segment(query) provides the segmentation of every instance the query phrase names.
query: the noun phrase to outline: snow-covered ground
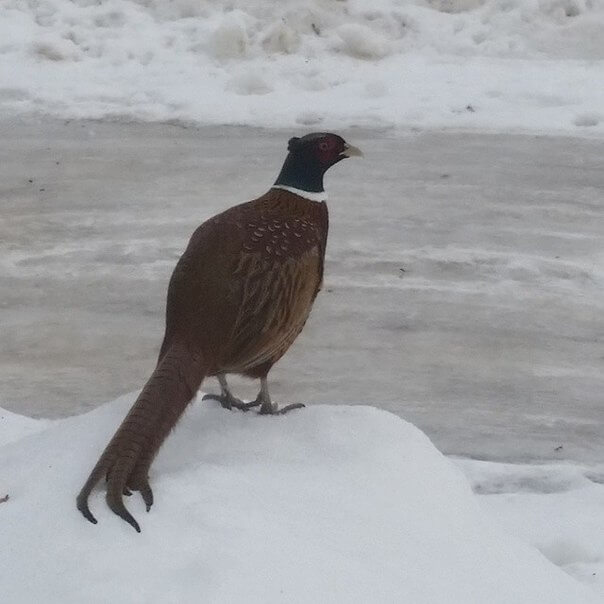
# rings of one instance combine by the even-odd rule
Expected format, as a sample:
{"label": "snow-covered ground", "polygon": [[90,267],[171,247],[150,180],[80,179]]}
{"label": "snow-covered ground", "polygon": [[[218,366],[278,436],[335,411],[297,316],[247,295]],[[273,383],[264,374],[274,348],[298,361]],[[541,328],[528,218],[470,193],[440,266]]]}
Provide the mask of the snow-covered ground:
{"label": "snow-covered ground", "polygon": [[[75,509],[74,496],[96,456],[133,400],[132,394],[84,415],[39,425],[37,434],[13,416],[0,414],[0,487],[11,496],[0,505],[1,526],[0,577],[5,602],[244,602],[263,604],[289,602],[460,604],[594,604],[602,598],[553,565],[569,562],[591,563],[589,570],[601,574],[604,567],[604,541],[595,542],[591,551],[572,552],[555,542],[545,557],[500,526],[481,507],[461,473],[417,429],[391,414],[369,407],[317,406],[283,417],[266,418],[253,413],[230,412],[197,400],[159,454],[152,476],[157,502],[147,515],[136,494],[126,502],[143,524],[140,535],[108,511],[100,494],[93,494],[92,506],[100,524],[87,523]],[[581,519],[581,528],[603,528],[593,508]],[[478,482],[496,492],[499,482],[484,482],[485,471],[480,468]],[[594,587],[591,572],[579,577]]]}
{"label": "snow-covered ground", "polygon": [[552,562],[580,581],[588,584],[604,597],[604,465],[587,467],[570,463],[564,464],[525,465],[487,462],[467,459],[457,459],[456,462],[468,479],[482,507],[494,521],[508,531],[534,546]]}
{"label": "snow-covered ground", "polygon": [[243,124],[260,126],[329,128],[349,126],[444,128],[567,133],[584,136],[604,134],[604,2],[600,0],[371,0],[331,0],[266,2],[258,0],[5,0],[0,5],[0,109],[4,115],[25,112],[70,117],[192,121],[204,124]]}

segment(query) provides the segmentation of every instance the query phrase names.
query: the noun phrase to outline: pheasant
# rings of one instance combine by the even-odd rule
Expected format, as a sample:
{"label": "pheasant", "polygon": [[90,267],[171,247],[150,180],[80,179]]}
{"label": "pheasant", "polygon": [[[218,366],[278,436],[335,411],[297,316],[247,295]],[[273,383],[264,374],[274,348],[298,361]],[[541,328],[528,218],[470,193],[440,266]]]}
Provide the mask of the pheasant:
{"label": "pheasant", "polygon": [[[167,298],[165,334],[156,367],[134,404],[98,460],[77,498],[77,507],[89,522],[97,523],[88,506],[89,495],[96,484],[106,476],[106,501],[110,509],[140,533],[140,526],[124,505],[123,496],[139,490],[148,512],[153,504],[153,493],[148,480],[149,469],[161,445],[179,419],[206,377],[217,376],[221,389],[218,399],[223,407],[246,410],[259,404],[262,415],[282,413],[304,406],[298,403],[280,409],[270,399],[267,378],[270,369],[286,352],[303,328],[322,284],[325,250],[328,231],[328,213],[323,183],[324,173],[344,158],[363,155],[360,150],[332,133],[314,133],[289,139],[287,156],[275,183],[267,193],[251,201],[234,206],[204,222],[193,234],[170,279]],[[233,395],[227,383],[227,374],[241,374],[261,381],[260,391],[255,401],[246,404]]]}

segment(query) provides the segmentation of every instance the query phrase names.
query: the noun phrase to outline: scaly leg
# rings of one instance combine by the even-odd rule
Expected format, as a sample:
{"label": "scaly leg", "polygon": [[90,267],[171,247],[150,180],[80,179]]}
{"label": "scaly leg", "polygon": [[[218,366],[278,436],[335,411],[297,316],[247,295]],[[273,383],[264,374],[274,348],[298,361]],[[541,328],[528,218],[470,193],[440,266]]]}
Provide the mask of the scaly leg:
{"label": "scaly leg", "polygon": [[261,377],[261,388],[259,394],[254,402],[261,405],[259,413],[263,415],[269,415],[284,414],[291,410],[305,407],[305,405],[301,403],[297,403],[291,404],[279,409],[277,404],[272,402],[268,390],[267,376]]}
{"label": "scaly leg", "polygon": [[221,395],[207,394],[203,396],[202,400],[206,400],[213,399],[219,401],[222,407],[230,410],[234,408],[239,410],[246,411],[253,407],[260,405],[262,402],[257,400],[249,403],[246,403],[233,395],[229,388],[225,374],[218,374],[217,376],[221,390]]}

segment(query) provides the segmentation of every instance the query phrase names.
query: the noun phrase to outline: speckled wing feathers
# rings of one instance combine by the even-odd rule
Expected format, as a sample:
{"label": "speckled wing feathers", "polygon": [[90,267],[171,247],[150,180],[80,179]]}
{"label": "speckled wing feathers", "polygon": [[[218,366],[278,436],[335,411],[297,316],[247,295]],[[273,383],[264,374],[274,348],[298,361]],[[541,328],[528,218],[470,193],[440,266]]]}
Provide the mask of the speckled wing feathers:
{"label": "speckled wing feathers", "polygon": [[177,333],[205,343],[204,355],[213,361],[211,373],[226,372],[245,373],[249,368],[268,361],[276,362],[292,344],[304,325],[321,284],[328,222],[327,206],[323,203],[310,201],[287,191],[272,190],[260,198],[231,208],[202,225],[193,236],[175,271],[169,290],[164,348]]}
{"label": "speckled wing feathers", "polygon": [[322,276],[327,222],[327,210],[325,204],[309,201],[287,192],[272,192],[259,202],[261,210],[245,223],[245,236],[233,278],[240,286],[237,312],[232,328],[229,349],[223,357],[224,371],[242,372],[268,361],[275,362],[285,353],[302,329],[318,292]]}

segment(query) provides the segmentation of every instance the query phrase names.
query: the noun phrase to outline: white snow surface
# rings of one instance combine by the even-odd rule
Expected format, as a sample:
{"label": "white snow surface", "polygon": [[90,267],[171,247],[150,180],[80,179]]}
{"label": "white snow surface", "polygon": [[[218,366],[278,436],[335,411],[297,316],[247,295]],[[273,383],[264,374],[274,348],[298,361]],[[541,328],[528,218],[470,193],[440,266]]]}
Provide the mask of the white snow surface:
{"label": "white snow surface", "polygon": [[[7,444],[21,439],[26,436],[43,430],[53,422],[45,419],[40,420],[13,413],[0,407],[0,447]],[[1,498],[4,494],[0,494]]]}
{"label": "white snow surface", "polygon": [[[390,413],[368,407],[317,406],[283,417],[265,418],[253,413],[231,413],[197,401],[163,448],[152,472],[156,504],[147,516],[137,495],[127,500],[131,510],[143,523],[140,535],[108,511],[99,492],[90,501],[100,524],[88,524],[75,509],[74,496],[103,446],[134,399],[129,395],[87,414],[55,422],[0,448],[0,479],[11,498],[0,505],[1,538],[0,573],[3,601],[10,602],[345,602],[375,602],[529,604],[586,604],[601,601],[596,593],[569,576],[534,549],[501,528],[485,514],[458,467],[439,453],[422,432]],[[4,428],[16,435],[19,421],[7,414]]]}
{"label": "white snow surface", "polygon": [[555,464],[533,465],[496,463],[459,458],[456,463],[469,480],[484,510],[503,527],[535,547],[552,562],[580,581],[589,585],[604,598],[604,466],[584,467],[571,464]]}
{"label": "white snow surface", "polygon": [[63,117],[190,121],[206,124],[243,124],[272,127],[303,126],[317,128],[361,126],[445,128],[567,133],[581,136],[604,135],[604,0],[371,0],[330,0],[265,2],[261,0],[4,0],[0,5],[0,112],[33,113]]}

